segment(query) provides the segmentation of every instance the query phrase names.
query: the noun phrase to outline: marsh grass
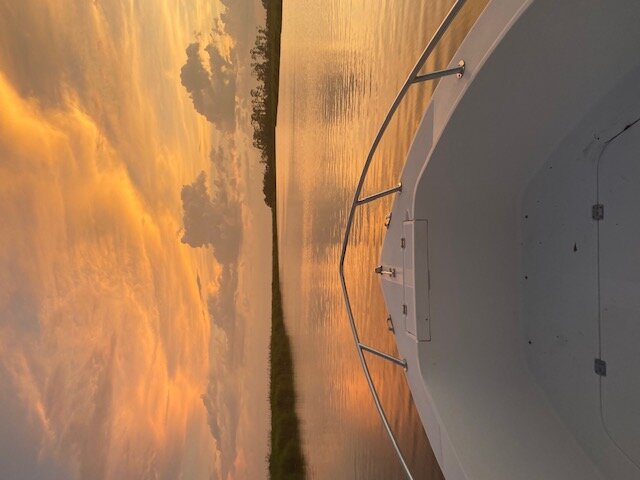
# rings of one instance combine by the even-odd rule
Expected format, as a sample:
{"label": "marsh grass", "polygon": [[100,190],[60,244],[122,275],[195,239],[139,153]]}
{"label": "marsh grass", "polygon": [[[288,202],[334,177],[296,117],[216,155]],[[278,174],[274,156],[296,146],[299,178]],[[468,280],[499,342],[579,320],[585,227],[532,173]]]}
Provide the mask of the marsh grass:
{"label": "marsh grass", "polygon": [[254,144],[261,152],[262,161],[265,166],[263,188],[265,203],[272,209],[272,322],[270,342],[270,389],[271,427],[269,465],[269,474],[271,480],[296,480],[305,478],[305,463],[302,451],[300,428],[296,408],[296,398],[292,352],[284,321],[279,274],[279,260],[276,203],[276,134],[279,76],[281,30],[282,20],[282,0],[262,0],[266,13],[266,23],[264,28],[259,29],[255,45],[251,52],[253,70],[258,81],[258,87],[252,91],[252,123],[254,127]]}

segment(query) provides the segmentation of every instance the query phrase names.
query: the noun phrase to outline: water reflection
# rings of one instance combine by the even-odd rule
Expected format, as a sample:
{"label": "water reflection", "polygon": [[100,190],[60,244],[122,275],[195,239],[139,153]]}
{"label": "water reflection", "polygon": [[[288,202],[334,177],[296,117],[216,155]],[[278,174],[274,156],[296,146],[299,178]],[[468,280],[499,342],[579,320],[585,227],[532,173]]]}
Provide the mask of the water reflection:
{"label": "water reflection", "polygon": [[[349,203],[369,145],[399,88],[432,33],[450,7],[450,2],[437,1],[417,4],[409,0],[376,4],[364,1],[308,0],[285,4],[277,139],[279,228],[285,319],[292,337],[305,451],[311,479],[377,479],[402,478],[402,472],[375,410],[354,347],[339,286],[337,264]],[[386,311],[374,270],[384,234],[383,221],[390,208],[389,198],[361,208],[354,225],[346,270],[354,311],[363,341],[388,352],[395,352],[395,341],[386,328]],[[442,478],[411,400],[402,369],[372,357],[370,364],[384,406],[417,478]],[[404,157],[435,83],[412,88],[391,125],[371,168],[364,194],[394,185],[398,178]],[[428,71],[446,65],[486,1],[468,3],[427,65]]]}
{"label": "water reflection", "polygon": [[361,82],[355,72],[348,70],[349,66],[347,60],[350,57],[349,52],[335,52],[329,60],[325,63],[323,71],[317,83],[317,90],[314,92],[317,97],[317,103],[321,108],[320,112],[322,120],[327,124],[342,121],[351,121],[354,113],[354,103],[359,91]]}

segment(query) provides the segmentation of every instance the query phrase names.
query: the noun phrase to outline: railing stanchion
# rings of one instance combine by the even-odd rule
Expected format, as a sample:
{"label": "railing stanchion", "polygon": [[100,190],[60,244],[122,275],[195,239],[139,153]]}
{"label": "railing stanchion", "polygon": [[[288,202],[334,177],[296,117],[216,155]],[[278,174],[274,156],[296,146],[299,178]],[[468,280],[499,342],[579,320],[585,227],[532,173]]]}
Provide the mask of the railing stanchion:
{"label": "railing stanchion", "polygon": [[356,202],[358,206],[374,201],[385,196],[389,195],[393,193],[400,192],[402,191],[402,184],[400,183],[395,187],[393,187],[375,194],[359,199]]}
{"label": "railing stanchion", "polygon": [[425,74],[416,76],[411,83],[418,83],[456,74],[457,78],[461,78],[464,74],[465,70],[465,61],[461,60],[458,66],[453,68],[437,71],[432,72]]}
{"label": "railing stanchion", "polygon": [[387,433],[408,479],[413,480],[412,474],[400,449],[380,400],[377,390],[373,382],[366,359],[363,352],[365,351],[401,366],[406,370],[407,366],[406,360],[399,359],[361,343],[355,322],[344,275],[344,264],[356,209],[361,205],[371,202],[390,194],[400,192],[402,188],[401,184],[395,187],[361,199],[360,197],[371,162],[381,140],[391,120],[411,85],[433,79],[455,74],[460,78],[464,72],[464,62],[460,63],[458,67],[419,75],[421,69],[452,22],[467,0],[456,0],[440,25],[426,46],[411,72],[395,98],[377,133],[367,156],[358,181],[346,223],[339,264],[339,270],[341,286],[352,333],[357,349],[360,362],[377,410]]}
{"label": "railing stanchion", "polygon": [[407,363],[405,359],[399,359],[395,357],[380,351],[372,347],[370,347],[364,344],[360,343],[359,348],[372,354],[382,358],[402,367],[406,370],[408,369]]}

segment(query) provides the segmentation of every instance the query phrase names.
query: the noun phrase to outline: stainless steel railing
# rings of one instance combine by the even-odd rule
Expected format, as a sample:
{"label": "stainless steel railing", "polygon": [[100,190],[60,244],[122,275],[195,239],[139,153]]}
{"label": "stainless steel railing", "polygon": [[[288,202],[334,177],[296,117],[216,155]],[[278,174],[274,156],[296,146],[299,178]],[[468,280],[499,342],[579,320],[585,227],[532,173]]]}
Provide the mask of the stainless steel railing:
{"label": "stainless steel railing", "polygon": [[408,479],[413,480],[413,476],[399,447],[398,442],[392,430],[382,405],[377,391],[372,379],[364,352],[370,353],[402,367],[407,370],[408,366],[405,359],[401,359],[380,351],[361,342],[355,322],[344,275],[344,264],[356,209],[360,206],[394,193],[402,192],[402,184],[360,199],[362,189],[372,160],[380,142],[391,120],[411,85],[454,74],[460,79],[464,73],[465,65],[462,60],[457,67],[419,75],[420,71],[444,34],[467,0],[457,0],[452,7],[426,46],[414,67],[394,100],[377,133],[367,156],[356,188],[346,224],[341,253],[339,267],[341,285],[351,329],[363,370],[377,410],[379,414]]}

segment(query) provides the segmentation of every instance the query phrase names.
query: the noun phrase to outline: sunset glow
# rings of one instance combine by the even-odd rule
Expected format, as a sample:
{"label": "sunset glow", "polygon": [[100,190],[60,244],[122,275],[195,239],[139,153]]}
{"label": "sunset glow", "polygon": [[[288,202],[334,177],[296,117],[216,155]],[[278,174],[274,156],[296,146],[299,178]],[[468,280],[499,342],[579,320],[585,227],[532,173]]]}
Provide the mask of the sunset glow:
{"label": "sunset glow", "polygon": [[[216,176],[209,153],[216,146],[234,154],[225,175],[237,176],[246,160],[248,125],[226,136],[196,111],[179,78],[187,46],[218,27],[218,39],[229,62],[236,42],[219,19],[228,7],[209,1],[119,2],[19,2],[0,1],[0,204],[3,225],[0,231],[0,421],[3,425],[0,441],[3,475],[13,478],[187,478],[235,478],[233,464],[247,463],[235,437],[224,447],[209,424],[241,423],[243,405],[236,387],[237,412],[232,417],[217,408],[233,397],[209,398],[209,412],[203,397],[219,390],[226,334],[210,316],[206,301],[219,293],[222,268],[212,248],[193,248],[180,242],[182,227],[181,187],[191,182],[201,170]],[[237,200],[247,186],[246,177],[230,195]],[[249,210],[242,217],[250,222]],[[264,465],[264,457],[253,464]]]}

